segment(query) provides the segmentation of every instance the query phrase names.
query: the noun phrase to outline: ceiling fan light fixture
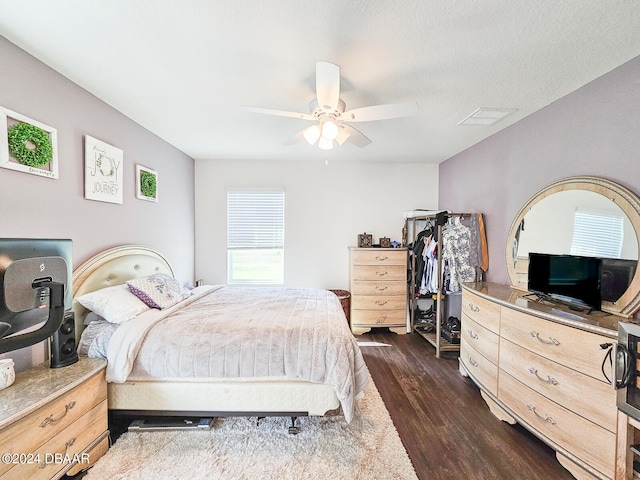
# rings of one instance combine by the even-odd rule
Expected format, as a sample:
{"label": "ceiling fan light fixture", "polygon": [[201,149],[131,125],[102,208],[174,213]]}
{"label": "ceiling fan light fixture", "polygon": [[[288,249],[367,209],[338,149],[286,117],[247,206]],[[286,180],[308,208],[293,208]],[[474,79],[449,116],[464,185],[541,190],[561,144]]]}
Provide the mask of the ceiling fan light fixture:
{"label": "ceiling fan light fixture", "polygon": [[339,133],[339,129],[336,123],[332,120],[325,120],[322,126],[322,137],[332,141],[336,139]]}
{"label": "ceiling fan light fixture", "polygon": [[313,125],[303,130],[303,135],[305,139],[309,144],[313,146],[317,142],[321,135],[321,128],[317,125]]}
{"label": "ceiling fan light fixture", "polygon": [[325,150],[331,150],[333,147],[333,140],[329,139],[328,139],[323,136],[323,137],[320,138],[318,145],[319,148]]}

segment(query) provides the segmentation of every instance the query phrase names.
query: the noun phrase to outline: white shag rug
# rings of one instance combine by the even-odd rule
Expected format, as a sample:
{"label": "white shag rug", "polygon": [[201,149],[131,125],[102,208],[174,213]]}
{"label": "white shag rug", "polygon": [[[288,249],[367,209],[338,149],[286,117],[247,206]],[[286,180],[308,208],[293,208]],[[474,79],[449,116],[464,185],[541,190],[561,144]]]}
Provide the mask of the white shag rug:
{"label": "white shag rug", "polygon": [[394,480],[417,479],[414,469],[377,389],[370,376],[370,382],[365,391],[365,397],[359,400],[359,411],[350,425],[341,416],[311,417],[300,417],[296,424],[302,431],[295,436],[287,433],[292,420],[288,417],[273,417],[263,419],[256,425],[256,417],[237,417],[217,418],[212,429],[208,431],[153,431],[124,433],[109,450],[87,473],[85,480],[150,479],[258,479],[263,480],[303,479]]}

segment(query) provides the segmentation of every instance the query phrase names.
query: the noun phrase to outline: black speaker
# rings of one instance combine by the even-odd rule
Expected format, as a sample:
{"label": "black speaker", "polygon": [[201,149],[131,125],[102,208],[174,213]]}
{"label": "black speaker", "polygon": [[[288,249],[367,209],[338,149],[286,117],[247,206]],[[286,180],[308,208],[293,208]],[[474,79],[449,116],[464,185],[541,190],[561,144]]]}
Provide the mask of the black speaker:
{"label": "black speaker", "polygon": [[58,368],[67,366],[77,362],[78,360],[75,335],[75,315],[72,311],[65,313],[63,321],[59,328],[50,339],[50,368]]}

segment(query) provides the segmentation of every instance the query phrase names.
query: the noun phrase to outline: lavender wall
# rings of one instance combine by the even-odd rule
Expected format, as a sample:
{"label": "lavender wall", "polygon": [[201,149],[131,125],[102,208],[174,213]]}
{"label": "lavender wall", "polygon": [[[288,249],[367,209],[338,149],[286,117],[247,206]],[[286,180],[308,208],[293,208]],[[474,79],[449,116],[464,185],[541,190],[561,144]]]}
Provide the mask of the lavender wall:
{"label": "lavender wall", "polygon": [[616,182],[640,194],[640,56],[585,86],[450,159],[440,165],[439,207],[454,211],[476,211],[485,213],[490,259],[487,280],[509,284],[505,260],[506,238],[512,222],[519,210],[535,192],[553,181],[571,176],[588,175],[603,177]]}
{"label": "lavender wall", "polygon": [[[55,180],[0,168],[0,237],[60,237],[73,239],[74,268],[98,251],[122,244],[143,244],[153,247],[166,255],[174,268],[179,279],[192,282],[194,278],[194,161],[189,157],[0,36],[0,105],[58,129],[59,179]],[[84,200],[84,135],[92,136],[124,151],[124,184],[123,205]],[[158,171],[158,204],[136,199],[134,189],[136,163]]]}
{"label": "lavender wall", "polygon": [[[50,237],[69,238],[73,240],[74,268],[93,255],[107,248],[124,244],[144,244],[156,249],[166,255],[180,280],[194,282],[194,160],[190,158],[0,36],[0,105],[57,129],[59,168],[59,179],[55,180],[6,169],[0,167],[0,237]],[[124,151],[124,182],[123,205],[84,200],[84,135],[92,136]],[[158,203],[151,203],[134,198],[135,168],[137,162],[158,172]],[[42,362],[47,356],[45,344],[2,355],[14,357],[17,372]]]}

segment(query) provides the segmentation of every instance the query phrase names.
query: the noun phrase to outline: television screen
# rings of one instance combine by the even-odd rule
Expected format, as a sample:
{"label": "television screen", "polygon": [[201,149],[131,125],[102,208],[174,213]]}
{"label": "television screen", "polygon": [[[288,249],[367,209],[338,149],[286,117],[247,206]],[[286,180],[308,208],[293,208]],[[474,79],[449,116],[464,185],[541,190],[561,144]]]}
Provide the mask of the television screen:
{"label": "television screen", "polygon": [[528,278],[529,282],[528,289],[533,292],[547,296],[579,308],[583,303],[594,309],[599,310],[601,306],[601,276],[602,262],[601,258],[566,255],[561,255],[529,253],[529,261]]}
{"label": "television screen", "polygon": [[47,339],[58,329],[63,320],[65,311],[71,308],[72,300],[71,283],[72,269],[72,241],[67,239],[14,239],[0,238],[0,354],[32,345]]}

